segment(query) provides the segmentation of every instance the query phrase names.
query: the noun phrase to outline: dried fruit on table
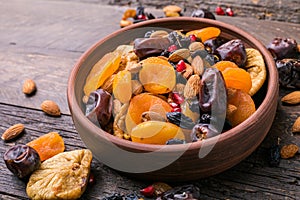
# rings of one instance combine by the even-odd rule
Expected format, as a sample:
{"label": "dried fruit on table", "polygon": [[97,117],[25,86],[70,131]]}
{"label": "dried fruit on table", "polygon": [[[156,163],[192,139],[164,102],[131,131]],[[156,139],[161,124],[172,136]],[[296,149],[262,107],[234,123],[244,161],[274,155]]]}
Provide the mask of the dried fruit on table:
{"label": "dried fruit on table", "polygon": [[281,158],[284,158],[285,159],[294,157],[297,152],[298,152],[299,148],[297,145],[293,144],[288,144],[290,145],[285,145],[281,148],[280,152]]}
{"label": "dried fruit on table", "polygon": [[278,60],[276,61],[276,65],[279,75],[279,82],[282,87],[289,88],[294,88],[292,89],[298,88],[299,90],[300,86],[300,59],[281,59],[283,60]]}
{"label": "dried fruit on table", "polygon": [[38,153],[32,148],[30,146],[18,144],[8,149],[4,154],[3,158],[8,169],[19,178],[23,178],[27,177],[34,171],[39,168],[41,162]]}
{"label": "dried fruit on table", "polygon": [[295,91],[293,92],[292,92],[288,94],[283,97],[282,97],[281,101],[284,103],[293,105],[298,104],[300,103],[300,91]]}
{"label": "dried fruit on table", "polygon": [[148,144],[159,144],[164,145],[169,140],[175,138],[180,139],[184,139],[184,135],[181,129],[177,126],[171,123],[158,121],[147,121],[137,125],[137,126],[132,129],[131,134],[131,138],[133,142]]}
{"label": "dried fruit on table", "polygon": [[265,81],[266,80],[267,72],[264,61],[263,57],[259,51],[255,49],[251,48],[246,48],[247,60],[245,66],[246,70],[250,75],[252,83],[251,90],[250,88],[249,94],[252,96],[261,88]]}
{"label": "dried fruit on table", "polygon": [[45,134],[26,144],[29,146],[35,149],[38,153],[40,157],[41,161],[43,161],[52,157],[55,155],[60,153],[64,151],[65,149],[63,138],[56,132],[52,132]]}
{"label": "dried fruit on table", "polygon": [[232,88],[239,89],[245,92],[245,93],[249,93],[250,90],[252,86],[252,83],[250,74],[243,69],[239,68],[228,68],[223,71],[222,72],[227,89],[228,88]]}
{"label": "dried fruit on table", "polygon": [[292,132],[295,133],[299,133],[300,131],[300,117],[298,117],[294,123],[292,127]]}
{"label": "dried fruit on table", "polygon": [[12,139],[16,137],[21,134],[24,130],[25,128],[23,124],[19,123],[20,124],[16,124],[10,127],[3,133],[1,138],[5,141],[11,140]]}
{"label": "dried fruit on table", "polygon": [[36,90],[37,89],[36,86],[35,82],[31,79],[28,79],[24,81],[23,85],[22,90],[24,94],[29,95],[33,94]]}
{"label": "dried fruit on table", "polygon": [[94,65],[86,79],[86,81],[84,87],[84,91],[85,95],[89,96],[90,93],[95,90],[99,88],[105,81],[108,78],[119,68],[119,65],[121,61],[121,53],[118,51],[113,51],[115,52],[110,52],[106,54]]}
{"label": "dried fruit on table", "polygon": [[142,68],[139,73],[139,79],[143,86],[145,90],[151,93],[156,94],[164,94],[170,92],[175,87],[176,81],[176,76],[175,71],[172,65],[167,61],[163,59],[156,57],[151,57],[142,61],[141,60]]}
{"label": "dried fruit on table", "polygon": [[127,103],[131,99],[132,93],[132,89],[131,74],[129,71],[125,70],[118,72],[115,76],[113,83],[113,94],[115,98],[119,100],[123,103]]}
{"label": "dried fruit on table", "polygon": [[246,93],[241,90],[229,88],[228,87],[227,92],[228,96],[227,103],[232,105],[236,106],[237,110],[230,116],[226,116],[227,120],[233,125],[231,126],[236,126],[244,121],[253,114],[256,110],[254,102],[250,95]]}
{"label": "dried fruit on table", "polygon": [[60,116],[61,114],[59,106],[54,101],[48,100],[46,100],[42,102],[41,107],[42,111],[51,116]]}
{"label": "dried fruit on table", "polygon": [[43,162],[38,170],[37,170],[31,175],[27,184],[26,191],[29,198],[34,200],[37,199],[46,199],[50,200],[59,199],[78,199],[84,192],[89,181],[90,167],[92,159],[92,154],[90,150],[82,149],[84,150],[76,150],[68,152],[64,152],[57,155]]}
{"label": "dried fruit on table", "polygon": [[187,36],[191,35],[195,35],[199,38],[200,38],[202,42],[204,42],[209,39],[217,37],[220,35],[221,31],[219,28],[213,27],[208,27],[200,29],[196,30],[193,30],[186,33]]}
{"label": "dried fruit on table", "polygon": [[296,57],[299,52],[297,47],[297,43],[295,39],[290,38],[286,38],[276,37],[267,45],[267,48],[271,53],[275,60],[277,60],[287,58],[292,58]]}
{"label": "dried fruit on table", "polygon": [[126,116],[126,119],[125,119],[127,131],[130,133],[133,127],[137,125],[142,122],[142,115],[144,112],[151,111],[161,114],[161,116],[165,116],[168,111],[169,113],[172,109],[170,105],[167,102],[160,98],[156,96],[150,94],[144,93],[142,93],[138,95],[133,97],[130,102]]}

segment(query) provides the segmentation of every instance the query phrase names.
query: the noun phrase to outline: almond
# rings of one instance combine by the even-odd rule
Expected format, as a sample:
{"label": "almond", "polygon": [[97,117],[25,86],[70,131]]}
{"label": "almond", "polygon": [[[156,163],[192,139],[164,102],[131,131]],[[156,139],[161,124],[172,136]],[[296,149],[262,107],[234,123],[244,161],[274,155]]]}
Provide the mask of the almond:
{"label": "almond", "polygon": [[186,64],[186,68],[182,75],[183,77],[187,79],[193,74],[193,70],[192,66],[187,63],[184,64]]}
{"label": "almond", "polygon": [[199,92],[200,86],[200,77],[197,75],[192,75],[188,80],[185,86],[184,91],[184,97],[188,99],[188,98],[192,98],[196,96]]}
{"label": "almond", "polygon": [[28,79],[24,81],[22,90],[24,94],[29,95],[33,94],[36,90],[36,86],[35,82],[31,79]]}
{"label": "almond", "polygon": [[300,132],[300,117],[298,117],[294,123],[292,127],[292,131],[293,133],[297,133]]}
{"label": "almond", "polygon": [[292,92],[284,96],[281,100],[283,103],[290,104],[299,104],[300,102],[300,91],[295,91],[293,92]]}
{"label": "almond", "polygon": [[200,56],[196,56],[192,61],[191,65],[193,69],[194,73],[195,74],[196,74],[200,76],[204,73],[204,64],[202,58]]}
{"label": "almond", "polygon": [[285,159],[294,157],[297,152],[299,151],[299,147],[297,145],[293,144],[288,144],[290,145],[285,145],[282,147],[280,152],[281,158],[284,158]]}
{"label": "almond", "polygon": [[1,138],[5,141],[10,140],[16,137],[22,133],[25,127],[23,126],[25,125],[18,123],[20,124],[16,124],[10,127],[3,133]]}
{"label": "almond", "polygon": [[170,55],[168,60],[172,62],[179,62],[181,60],[188,58],[190,55],[190,50],[188,49],[182,48],[184,49],[179,49],[175,51]]}
{"label": "almond", "polygon": [[49,100],[44,100],[46,101],[42,102],[41,107],[42,111],[43,111],[47,114],[53,116],[60,116],[61,114],[59,106],[53,101]]}

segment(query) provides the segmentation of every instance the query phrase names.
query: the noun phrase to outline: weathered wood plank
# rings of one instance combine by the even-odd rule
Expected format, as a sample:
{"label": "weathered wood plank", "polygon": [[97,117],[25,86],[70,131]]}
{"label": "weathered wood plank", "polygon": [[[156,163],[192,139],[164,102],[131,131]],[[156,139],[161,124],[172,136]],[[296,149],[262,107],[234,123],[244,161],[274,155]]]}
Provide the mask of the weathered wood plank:
{"label": "weathered wood plank", "polygon": [[[297,199],[300,195],[299,185],[300,179],[300,164],[299,155],[292,159],[286,160],[282,160],[280,166],[276,168],[269,167],[266,159],[267,153],[267,149],[274,141],[278,137],[282,138],[281,144],[287,144],[291,142],[300,145],[300,135],[291,135],[290,130],[293,120],[299,112],[299,105],[287,110],[283,113],[280,105],[276,117],[279,118],[279,123],[274,123],[268,136],[256,151],[245,160],[233,168],[215,176],[190,183],[197,184],[201,189],[202,199],[280,199],[284,198],[289,199]],[[8,147],[17,143],[25,143],[45,133],[52,131],[57,131],[61,134],[65,141],[67,151],[85,147],[75,129],[72,121],[70,115],[64,115],[58,118],[49,117],[40,111],[21,107],[4,104],[0,104],[0,131],[1,133],[12,124],[19,123],[24,123],[26,128],[25,134],[16,140],[6,143],[1,140],[0,147],[0,154],[3,154]],[[121,175],[98,162],[99,161],[93,160],[92,171],[95,176],[96,181],[96,185],[88,188],[87,192],[83,195],[82,199],[100,199],[115,192],[130,193],[134,191],[138,193],[139,189],[144,187],[149,183],[130,179]],[[0,161],[0,168],[2,172],[0,176],[0,194],[11,196],[26,196],[25,191],[25,183],[12,175],[6,168],[2,158]],[[175,182],[170,185],[177,185]]]}

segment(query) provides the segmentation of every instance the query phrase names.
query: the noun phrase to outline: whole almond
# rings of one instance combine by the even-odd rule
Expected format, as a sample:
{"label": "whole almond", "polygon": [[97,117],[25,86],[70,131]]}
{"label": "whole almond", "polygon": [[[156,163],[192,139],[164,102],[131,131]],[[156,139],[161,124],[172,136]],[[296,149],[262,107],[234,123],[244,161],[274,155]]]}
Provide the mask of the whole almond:
{"label": "whole almond", "polygon": [[35,82],[31,79],[28,79],[24,81],[22,90],[24,94],[29,95],[33,94],[36,90],[36,86]]}
{"label": "whole almond", "polygon": [[189,49],[183,48],[184,49],[179,49],[174,51],[169,57],[168,60],[172,62],[179,62],[181,60],[188,58],[190,55],[190,51]]}
{"label": "whole almond", "polygon": [[300,117],[298,117],[294,123],[292,127],[292,131],[293,133],[297,133],[300,132]]}
{"label": "whole almond", "polygon": [[25,125],[18,123],[20,124],[16,124],[10,127],[3,133],[1,138],[5,141],[10,140],[16,137],[22,133],[25,127],[23,126]]}
{"label": "whole almond", "polygon": [[202,58],[200,56],[196,56],[192,61],[191,65],[193,69],[194,73],[195,74],[196,74],[201,76],[204,72],[204,64]]}
{"label": "whole almond", "polygon": [[41,107],[42,111],[43,111],[47,114],[53,116],[60,116],[61,114],[59,106],[53,101],[49,100],[44,100],[46,101],[42,102]]}
{"label": "whole almond", "polygon": [[299,151],[299,147],[297,145],[293,144],[288,144],[290,145],[285,145],[281,148],[280,152],[281,158],[284,158],[285,159],[294,157],[297,152]]}
{"label": "whole almond", "polygon": [[192,75],[188,80],[185,86],[184,91],[184,96],[186,99],[195,97],[199,92],[200,88],[200,81],[201,81],[199,76],[197,75]]}
{"label": "whole almond", "polygon": [[300,91],[295,91],[293,92],[292,92],[284,96],[281,100],[283,103],[290,104],[299,104],[300,102]]}

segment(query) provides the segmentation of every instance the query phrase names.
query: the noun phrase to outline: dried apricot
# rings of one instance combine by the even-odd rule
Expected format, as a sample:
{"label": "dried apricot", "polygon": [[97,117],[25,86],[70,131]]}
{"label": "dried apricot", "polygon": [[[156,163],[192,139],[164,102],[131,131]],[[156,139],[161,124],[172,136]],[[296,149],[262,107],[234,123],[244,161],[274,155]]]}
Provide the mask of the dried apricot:
{"label": "dried apricot", "polygon": [[113,51],[115,52],[110,52],[106,54],[94,65],[87,78],[84,87],[84,92],[86,96],[89,96],[90,92],[91,92],[99,88],[105,81],[108,78],[119,68],[119,65],[121,61],[121,55],[119,51]]}
{"label": "dried apricot", "polygon": [[227,120],[233,125],[231,126],[236,126],[244,121],[253,114],[256,110],[255,105],[253,100],[249,94],[244,92],[241,90],[239,90],[230,88],[228,89],[227,90],[227,103],[236,107],[236,110],[229,115],[226,116]]}
{"label": "dried apricot", "polygon": [[134,128],[132,129],[131,136],[132,141],[135,142],[149,144],[162,144],[160,145],[166,144],[167,141],[174,138],[179,139],[184,139],[184,135],[181,129],[177,126],[173,124],[168,122],[154,121],[147,121],[138,125]]}
{"label": "dried apricot", "polygon": [[129,71],[125,70],[118,72],[115,76],[113,82],[113,91],[114,97],[120,101],[120,102],[125,103],[129,102],[130,98],[131,100],[132,93],[131,74]]}
{"label": "dried apricot", "polygon": [[158,57],[149,57],[141,62],[142,68],[139,73],[139,79],[140,81],[143,85],[146,91],[156,94],[162,94],[170,92],[175,87],[176,81],[176,76],[175,71],[172,65],[166,60],[162,59]]}
{"label": "dried apricot", "polygon": [[38,153],[40,157],[41,161],[43,161],[59,153],[63,152],[65,148],[63,138],[56,132],[52,132],[45,134],[34,140],[26,144],[29,146],[35,149]]}
{"label": "dried apricot", "polygon": [[165,116],[167,112],[171,112],[172,108],[171,107],[167,102],[160,98],[151,94],[143,93],[132,98],[129,105],[125,120],[126,124],[126,128],[129,133],[131,132],[132,128],[135,128],[134,127],[142,122],[142,115],[144,112],[151,111],[161,114],[163,116]]}
{"label": "dried apricot", "polygon": [[221,72],[228,68],[238,68],[238,67],[234,62],[228,61],[220,61],[218,62],[211,67],[217,68],[220,72],[221,70]]}
{"label": "dried apricot", "polygon": [[202,42],[204,42],[209,39],[217,37],[220,35],[221,31],[219,28],[213,27],[207,27],[205,28],[204,28],[196,30],[190,31],[187,33],[185,34],[188,36],[192,35],[196,35],[197,37],[201,39]]}
{"label": "dried apricot", "polygon": [[222,72],[223,77],[227,88],[232,88],[239,89],[247,93],[249,92],[252,86],[252,82],[251,79],[250,74],[243,69],[239,68],[228,68],[223,71]]}

